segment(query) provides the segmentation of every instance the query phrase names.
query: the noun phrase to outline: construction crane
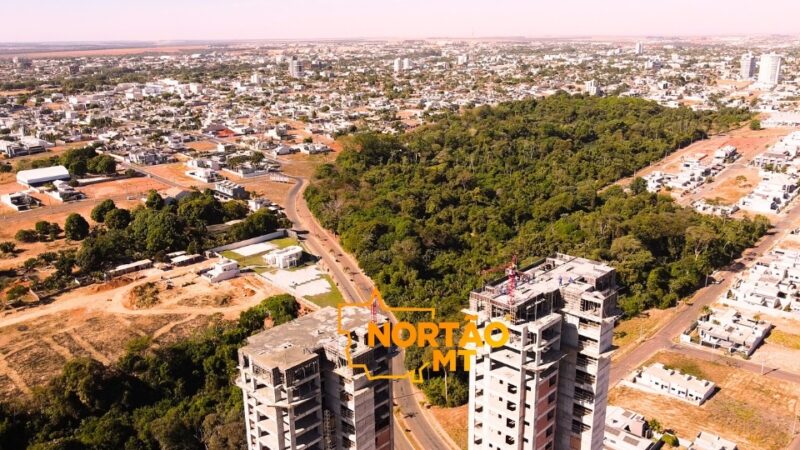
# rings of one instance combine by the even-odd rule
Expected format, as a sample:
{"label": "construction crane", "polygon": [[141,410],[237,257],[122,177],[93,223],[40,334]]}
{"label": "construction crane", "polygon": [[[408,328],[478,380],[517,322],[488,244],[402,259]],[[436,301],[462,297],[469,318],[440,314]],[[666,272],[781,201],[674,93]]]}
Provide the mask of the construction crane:
{"label": "construction crane", "polygon": [[509,300],[508,302],[509,306],[513,306],[515,303],[514,299],[514,295],[516,287],[517,275],[517,262],[516,255],[512,255],[512,260],[510,264],[506,270],[506,274],[508,277],[508,293]]}
{"label": "construction crane", "polygon": [[371,298],[372,301],[370,306],[371,312],[371,322],[377,325],[377,317],[378,313],[379,305],[378,299],[380,295],[376,287],[373,291]]}
{"label": "construction crane", "polygon": [[503,271],[508,278],[507,289],[507,294],[509,298],[508,302],[511,307],[515,304],[514,295],[518,277],[522,276],[517,269],[517,259],[516,255],[513,255],[510,263],[494,267],[481,271],[481,275],[485,275],[491,273]]}

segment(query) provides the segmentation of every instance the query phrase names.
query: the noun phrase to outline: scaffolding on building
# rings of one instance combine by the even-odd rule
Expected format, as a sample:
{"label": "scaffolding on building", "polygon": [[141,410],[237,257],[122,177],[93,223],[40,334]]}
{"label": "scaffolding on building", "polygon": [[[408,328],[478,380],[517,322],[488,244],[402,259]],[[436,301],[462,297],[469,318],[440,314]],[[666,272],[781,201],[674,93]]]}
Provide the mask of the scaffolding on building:
{"label": "scaffolding on building", "polygon": [[330,409],[325,408],[323,414],[323,441],[325,450],[337,450],[336,425],[334,415]]}

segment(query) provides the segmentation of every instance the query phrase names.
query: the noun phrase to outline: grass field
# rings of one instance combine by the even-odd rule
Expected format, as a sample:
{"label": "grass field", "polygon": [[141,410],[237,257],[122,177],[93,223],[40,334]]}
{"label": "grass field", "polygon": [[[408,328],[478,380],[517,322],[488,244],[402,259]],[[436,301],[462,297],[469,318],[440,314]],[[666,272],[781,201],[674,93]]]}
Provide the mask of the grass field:
{"label": "grass field", "polygon": [[254,266],[254,271],[257,273],[261,273],[270,269],[266,267],[266,263],[262,257],[264,253],[261,253],[245,257],[231,250],[226,250],[221,253],[222,256],[238,262],[241,267],[250,266]]}
{"label": "grass field", "polygon": [[644,312],[637,316],[621,322],[615,327],[614,332],[613,344],[617,347],[617,351],[613,357],[618,357],[624,354],[624,350],[630,347],[638,341],[645,338],[649,335],[668,319],[672,314],[672,309],[664,310],[653,309]]}
{"label": "grass field", "polygon": [[279,249],[288,247],[294,245],[300,245],[297,239],[290,237],[275,239],[268,242]]}
{"label": "grass field", "polygon": [[335,308],[339,304],[344,302],[343,296],[332,280],[328,275],[322,276],[327,280],[330,286],[331,290],[326,293],[313,296],[307,296],[306,299],[322,307],[330,306]]}
{"label": "grass field", "polygon": [[777,329],[773,329],[767,339],[767,342],[791,349],[800,350],[800,335],[785,332]]}
{"label": "grass field", "polygon": [[431,407],[430,411],[434,416],[441,427],[453,440],[461,449],[467,450],[468,431],[467,427],[468,417],[467,405],[463,405],[458,407],[452,408]]}
{"label": "grass field", "polygon": [[743,449],[781,449],[786,447],[791,438],[790,431],[800,396],[800,387],[790,383],[762,377],[758,374],[741,369],[723,359],[711,362],[693,359],[679,353],[666,351],[658,354],[645,364],[658,362],[689,374],[699,376],[718,384],[719,390],[700,407],[662,395],[644,393],[639,390],[623,387],[616,387],[609,392],[609,403],[645,414],[648,419],[656,419],[666,428],[674,429],[680,439],[691,439],[700,431],[708,431],[734,441]]}

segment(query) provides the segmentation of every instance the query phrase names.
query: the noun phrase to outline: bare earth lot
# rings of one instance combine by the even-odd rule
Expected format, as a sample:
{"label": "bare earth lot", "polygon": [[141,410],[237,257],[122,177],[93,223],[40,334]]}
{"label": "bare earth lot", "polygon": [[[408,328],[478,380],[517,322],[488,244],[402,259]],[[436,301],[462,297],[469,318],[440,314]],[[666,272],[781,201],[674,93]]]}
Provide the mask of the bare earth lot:
{"label": "bare earth lot", "polygon": [[[156,269],[116,279],[106,284],[88,286],[62,295],[49,304],[6,313],[0,319],[0,375],[0,399],[9,398],[20,393],[28,393],[60,372],[64,362],[73,357],[88,356],[108,364],[122,355],[129,340],[147,335],[158,345],[175,342],[214,320],[235,320],[240,312],[256,304],[265,298],[281,292],[251,274],[212,286],[193,272],[214,262],[208,261],[196,265],[165,272]],[[157,300],[151,305],[137,308],[131,300],[136,297],[135,288],[147,283],[155,288]]]}
{"label": "bare earth lot", "polygon": [[698,407],[679,400],[656,394],[648,394],[638,390],[624,387],[616,387],[609,392],[609,403],[645,414],[648,419],[655,418],[666,428],[674,429],[679,438],[692,439],[700,430],[709,431],[735,441],[741,449],[784,449],[790,441],[790,432],[800,396],[800,387],[793,384],[761,377],[757,374],[731,367],[724,360],[709,362],[688,358],[675,352],[663,352],[656,355],[648,364],[657,361],[691,374],[716,382],[720,389],[703,405]]}

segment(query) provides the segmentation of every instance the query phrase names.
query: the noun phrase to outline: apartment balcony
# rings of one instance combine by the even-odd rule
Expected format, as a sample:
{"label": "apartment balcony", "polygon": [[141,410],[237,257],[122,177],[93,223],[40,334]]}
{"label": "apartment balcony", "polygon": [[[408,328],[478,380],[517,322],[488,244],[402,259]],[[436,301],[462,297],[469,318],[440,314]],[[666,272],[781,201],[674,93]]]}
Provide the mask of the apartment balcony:
{"label": "apartment balcony", "polygon": [[317,402],[309,401],[299,406],[294,408],[295,420],[299,420],[309,414],[321,409],[321,406]]}
{"label": "apartment balcony", "polygon": [[584,336],[590,337],[596,340],[600,339],[602,329],[599,324],[581,322],[579,325],[579,333]]}
{"label": "apartment balcony", "polygon": [[302,450],[311,448],[321,441],[322,437],[319,432],[315,432],[311,433],[307,433],[299,437],[295,441],[297,450]]}
{"label": "apartment balcony", "polygon": [[573,417],[574,417],[580,420],[581,419],[586,416],[593,414],[594,412],[592,409],[585,407],[581,405],[574,405],[573,408]]}
{"label": "apartment balcony", "polygon": [[320,424],[320,420],[315,416],[307,415],[303,419],[295,421],[295,434],[298,436],[304,433],[309,432],[318,428]]}
{"label": "apartment balcony", "polygon": [[582,368],[586,369],[589,371],[596,371],[598,367],[598,362],[596,359],[589,357],[585,355],[581,355],[577,355],[576,366]]}
{"label": "apartment balcony", "polygon": [[584,424],[583,423],[579,421],[573,420],[572,425],[572,432],[575,433],[580,434],[587,431],[591,430],[591,426]]}
{"label": "apartment balcony", "polygon": [[600,354],[599,350],[599,346],[597,342],[585,341],[579,341],[576,347],[578,351],[586,353],[594,354],[598,355]]}
{"label": "apartment balcony", "polygon": [[590,374],[582,372],[577,372],[575,380],[576,384],[579,384],[589,386],[593,386],[596,381],[596,377]]}
{"label": "apartment balcony", "polygon": [[590,405],[594,403],[595,397],[593,392],[580,388],[576,388],[574,395],[574,400],[581,404],[588,404]]}

